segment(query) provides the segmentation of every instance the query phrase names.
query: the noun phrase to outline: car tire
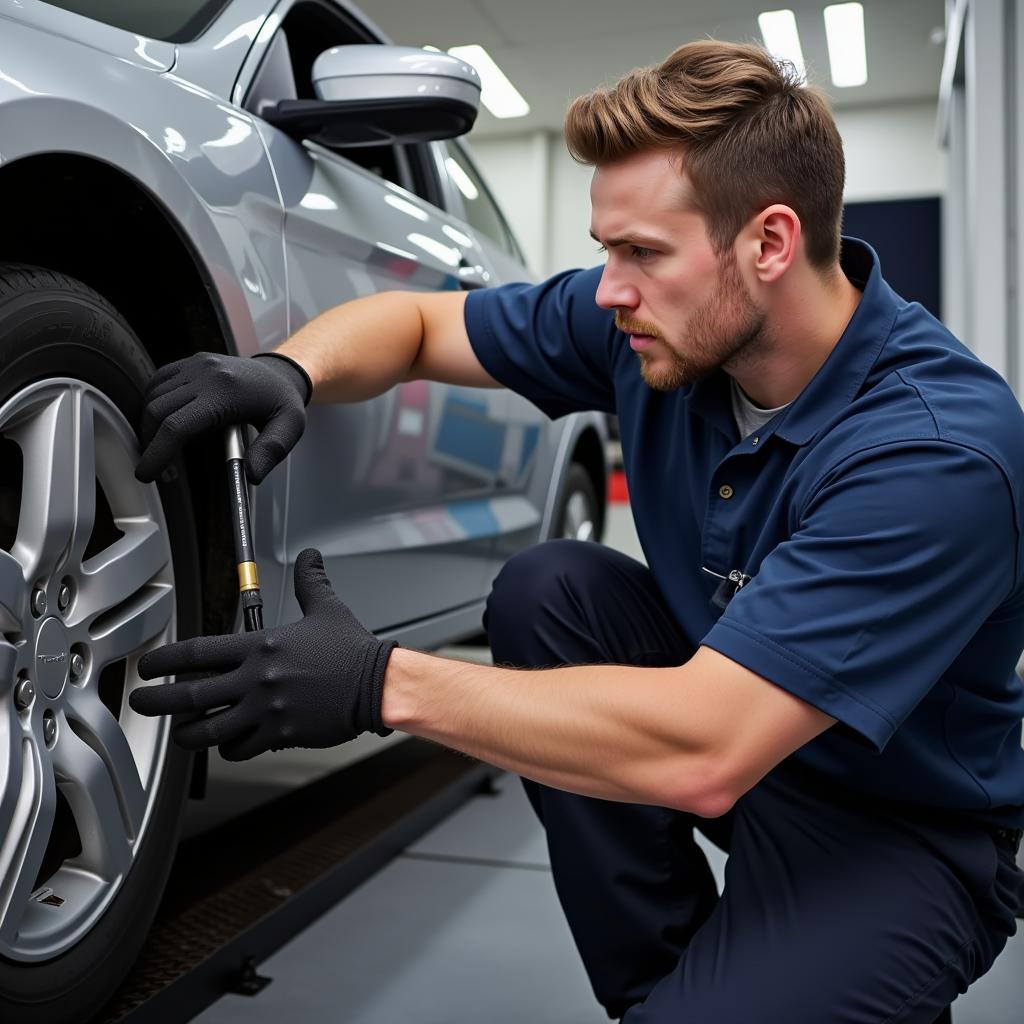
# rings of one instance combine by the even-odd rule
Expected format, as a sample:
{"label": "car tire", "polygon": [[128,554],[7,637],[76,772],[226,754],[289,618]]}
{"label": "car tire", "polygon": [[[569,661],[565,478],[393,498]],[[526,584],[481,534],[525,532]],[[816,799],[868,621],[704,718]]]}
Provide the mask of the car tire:
{"label": "car tire", "polygon": [[[126,690],[139,682],[132,660],[159,640],[194,636],[200,629],[201,594],[196,531],[186,476],[181,464],[172,465],[155,485],[140,485],[129,472],[138,451],[133,431],[140,415],[142,394],[155,366],[127,323],[103,297],[75,279],[37,267],[4,264],[0,266],[0,410],[13,409],[10,431],[15,435],[38,409],[73,409],[72,459],[76,467],[73,510],[71,540],[54,562],[47,562],[46,542],[39,545],[39,566],[53,564],[69,583],[58,583],[57,611],[35,596],[52,584],[45,581],[25,596],[33,615],[39,603],[46,611],[28,662],[39,677],[33,681],[31,706],[23,708],[8,671],[0,675],[0,815],[13,801],[2,802],[21,748],[43,758],[47,734],[53,736],[52,761],[35,761],[49,766],[56,781],[49,790],[37,779],[39,799],[55,806],[42,860],[11,860],[4,878],[3,835],[19,821],[16,814],[0,822],[0,895],[22,892],[22,901],[9,899],[10,925],[0,961],[0,1020],[31,1024],[62,1024],[87,1020],[109,999],[137,957],[156,910],[171,866],[191,768],[191,757],[171,743],[166,720],[130,718]],[[79,904],[93,908],[92,916],[75,917],[74,902],[54,892],[49,896],[57,924],[43,925],[42,938],[25,938],[47,884],[65,871],[71,879],[98,847],[110,852],[110,880],[99,880]],[[16,527],[0,526],[19,538],[0,553],[7,566],[31,547],[22,543],[23,521],[38,491],[27,459],[39,450],[32,448],[22,457],[23,493],[17,503]],[[98,544],[106,566],[115,562],[99,524],[104,516],[116,520],[114,529],[133,543],[120,546],[117,586],[109,585],[114,577],[87,576]],[[129,518],[116,519],[119,496],[129,503],[145,502],[154,518],[145,521],[148,548],[136,547]],[[86,534],[80,481],[87,478],[89,451],[95,467],[95,525],[88,525],[89,544],[75,563],[76,546]],[[104,662],[165,617],[161,631],[123,658],[123,681],[118,685],[119,661],[103,695]],[[124,586],[129,597],[103,596],[117,603],[111,612],[85,619],[97,591],[89,589],[88,578],[104,584],[111,593]],[[94,629],[102,617],[110,642],[97,638],[95,647],[81,646],[87,656],[73,655],[72,629]],[[50,496],[58,489],[58,465],[64,465],[62,431],[53,429]],[[2,639],[10,666],[10,651],[28,646],[26,628],[9,632],[10,614]],[[97,840],[76,823],[80,806],[112,834]],[[42,640],[44,625],[67,660],[68,668],[47,669],[60,655],[48,656]],[[83,727],[75,702],[83,708],[88,694],[88,720],[110,746],[97,745],[91,724]],[[93,766],[70,790],[67,763]],[[118,844],[112,806],[125,818],[125,846]],[[33,740],[37,710],[45,704],[43,741]],[[85,745],[90,746],[106,767],[107,775],[97,774]],[[0,494],[0,520],[10,515],[11,494]],[[162,557],[161,569],[140,586],[135,581]],[[131,786],[120,768],[134,764],[139,773]],[[61,515],[47,506],[46,522],[62,523]],[[24,829],[27,843],[38,842],[34,824]],[[17,403],[24,394],[28,410],[19,421]],[[99,794],[111,788],[119,801],[112,804]],[[98,710],[100,699],[109,702],[109,720]],[[6,420],[0,419],[4,445],[16,444],[4,435]],[[78,834],[78,850],[54,844],[73,842]],[[19,725],[31,734],[26,740],[17,733]],[[82,609],[82,620],[75,625],[76,609]],[[62,744],[76,753],[61,755]],[[85,409],[90,427],[84,432]]]}
{"label": "car tire", "polygon": [[556,507],[553,519],[555,526],[552,537],[599,541],[602,533],[602,511],[598,501],[595,486],[586,468],[580,462],[573,462],[569,466]]}

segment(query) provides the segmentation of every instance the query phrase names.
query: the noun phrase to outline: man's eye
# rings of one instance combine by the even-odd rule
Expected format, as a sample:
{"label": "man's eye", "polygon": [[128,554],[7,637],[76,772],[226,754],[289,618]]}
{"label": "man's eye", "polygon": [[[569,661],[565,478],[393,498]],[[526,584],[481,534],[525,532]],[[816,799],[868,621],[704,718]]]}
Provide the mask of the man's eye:
{"label": "man's eye", "polygon": [[601,253],[606,253],[607,251],[606,247],[602,244],[598,243],[596,252]]}
{"label": "man's eye", "polygon": [[649,248],[637,246],[631,246],[632,252],[635,257],[642,260],[650,257],[655,254],[654,250]]}

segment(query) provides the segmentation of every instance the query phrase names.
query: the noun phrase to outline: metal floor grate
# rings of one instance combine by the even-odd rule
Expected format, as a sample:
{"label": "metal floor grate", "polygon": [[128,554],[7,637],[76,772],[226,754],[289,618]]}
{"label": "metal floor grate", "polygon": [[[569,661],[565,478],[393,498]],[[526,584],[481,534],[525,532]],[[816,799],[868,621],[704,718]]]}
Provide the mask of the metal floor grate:
{"label": "metal floor grate", "polygon": [[232,823],[184,843],[177,857],[165,898],[141,956],[118,993],[94,1021],[99,1024],[187,1021],[227,991],[233,991],[251,968],[319,916],[472,794],[488,785],[496,770],[420,740],[408,740],[333,776],[278,799]]}

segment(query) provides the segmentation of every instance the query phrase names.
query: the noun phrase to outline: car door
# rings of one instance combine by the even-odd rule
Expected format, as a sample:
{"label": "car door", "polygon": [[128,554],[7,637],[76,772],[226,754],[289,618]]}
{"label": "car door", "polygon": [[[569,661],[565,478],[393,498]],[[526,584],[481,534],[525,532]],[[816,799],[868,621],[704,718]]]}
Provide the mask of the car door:
{"label": "car door", "polygon": [[[409,382],[372,401],[349,405],[312,406],[305,436],[290,458],[286,534],[289,561],[306,545],[322,549],[333,582],[370,629],[397,627],[481,600],[498,527],[489,503],[501,482],[508,394],[502,391]],[[431,197],[437,193],[436,173],[423,148],[384,146],[338,153],[308,140],[292,138],[263,121],[261,128],[278,178],[285,217],[284,242],[288,276],[290,331],[337,303],[389,289],[445,290],[487,283],[476,240],[414,189]],[[365,40],[346,21],[325,19],[326,5],[297,4],[284,17],[264,62],[264,78],[245,105],[256,113],[263,102],[310,94],[309,69],[316,54],[332,45]],[[380,323],[380,344],[388,343],[388,324]]]}
{"label": "car door", "polygon": [[[546,506],[551,498],[550,479],[543,479],[540,467],[550,466],[554,460],[553,446],[557,445],[565,428],[565,419],[553,424],[533,403],[510,391],[506,411],[508,434],[502,490],[494,502],[495,515],[500,525],[498,540],[493,553],[492,571],[496,572],[512,553],[539,540]],[[521,251],[499,207],[461,140],[450,140],[434,144],[447,185],[446,206],[460,220],[460,229],[474,236],[482,254],[483,269],[495,284],[531,279]]]}

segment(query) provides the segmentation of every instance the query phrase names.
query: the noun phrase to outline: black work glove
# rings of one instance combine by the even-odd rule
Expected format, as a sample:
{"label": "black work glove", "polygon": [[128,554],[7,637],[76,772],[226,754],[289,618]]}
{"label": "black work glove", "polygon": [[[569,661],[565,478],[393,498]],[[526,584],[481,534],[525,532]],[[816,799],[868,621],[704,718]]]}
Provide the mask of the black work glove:
{"label": "black work glove", "polygon": [[311,398],[312,386],[307,373],[290,358],[276,353],[265,353],[249,358],[202,352],[159,368],[152,378],[146,392],[139,436],[144,450],[134,473],[141,482],[152,482],[186,443],[210,428],[250,423],[261,432],[245,453],[246,475],[256,485],[288,454],[302,435],[305,425],[305,407]]}
{"label": "black work glove", "polygon": [[299,553],[294,570],[295,593],[304,617],[295,623],[254,632],[196,638],[160,647],[140,658],[138,672],[143,679],[194,672],[217,672],[209,677],[137,689],[130,694],[129,706],[142,715],[165,715],[189,712],[212,713],[176,725],[172,734],[179,745],[192,750],[217,745],[224,758],[238,762],[266,751],[294,747],[328,747],[345,742],[368,730],[384,736],[393,731],[382,726],[381,707],[385,668],[396,643],[380,641],[362,626],[332,590],[320,553],[311,547]]}

